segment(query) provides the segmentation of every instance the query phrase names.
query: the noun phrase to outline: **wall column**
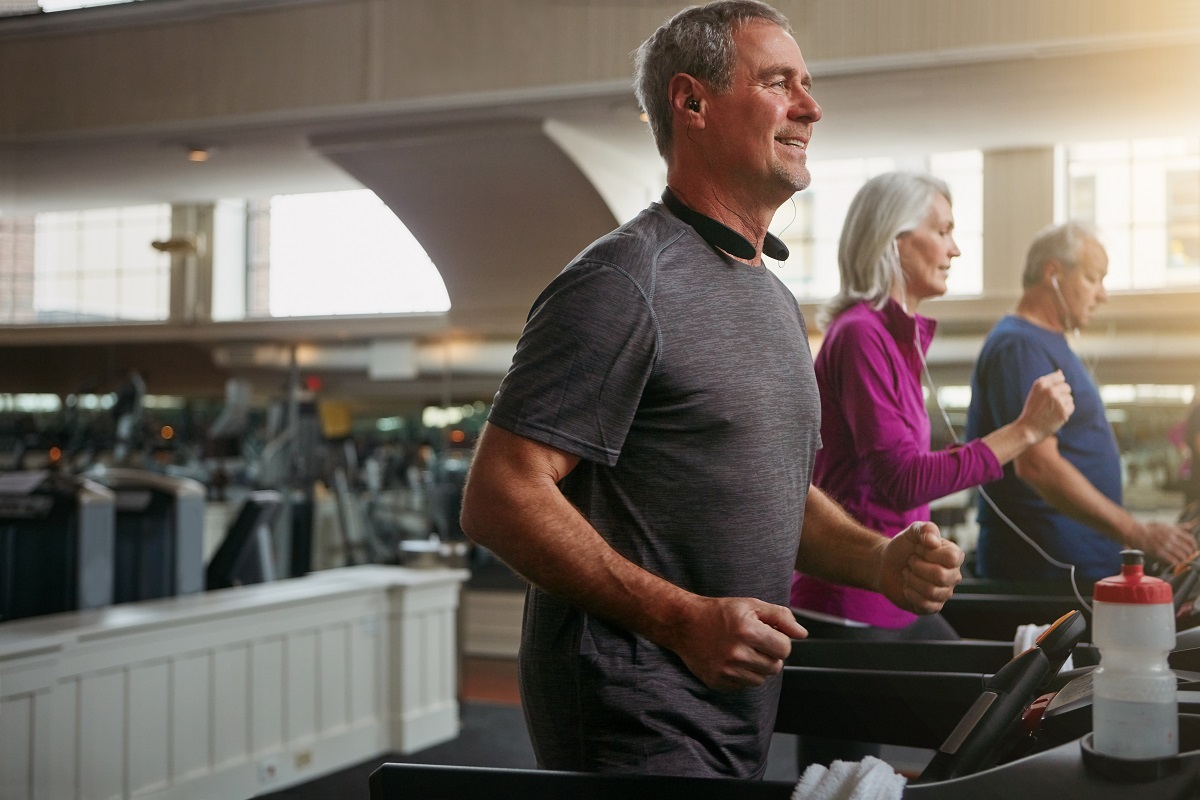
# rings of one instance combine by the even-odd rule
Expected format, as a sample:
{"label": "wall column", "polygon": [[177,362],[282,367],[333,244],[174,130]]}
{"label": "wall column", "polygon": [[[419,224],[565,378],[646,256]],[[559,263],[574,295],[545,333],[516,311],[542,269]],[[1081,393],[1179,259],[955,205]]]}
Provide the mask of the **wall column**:
{"label": "wall column", "polygon": [[1020,276],[1024,266],[1025,254],[1034,234],[1054,221],[1054,152],[1052,147],[988,151],[984,152],[983,177],[983,292],[985,297],[1016,298],[1021,292]]}
{"label": "wall column", "polygon": [[169,320],[188,323],[212,321],[212,254],[214,205],[210,203],[200,204],[176,204],[172,206],[171,237],[164,248],[171,256]]}

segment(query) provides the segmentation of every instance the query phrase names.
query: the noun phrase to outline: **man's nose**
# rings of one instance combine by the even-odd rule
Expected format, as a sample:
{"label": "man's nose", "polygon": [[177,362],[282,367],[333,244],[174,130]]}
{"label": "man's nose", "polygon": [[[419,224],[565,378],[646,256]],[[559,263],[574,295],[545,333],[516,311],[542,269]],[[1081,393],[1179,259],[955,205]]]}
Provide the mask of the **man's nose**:
{"label": "man's nose", "polygon": [[798,93],[797,101],[793,106],[791,117],[794,119],[801,119],[812,123],[821,119],[822,115],[822,109],[813,96],[806,91]]}

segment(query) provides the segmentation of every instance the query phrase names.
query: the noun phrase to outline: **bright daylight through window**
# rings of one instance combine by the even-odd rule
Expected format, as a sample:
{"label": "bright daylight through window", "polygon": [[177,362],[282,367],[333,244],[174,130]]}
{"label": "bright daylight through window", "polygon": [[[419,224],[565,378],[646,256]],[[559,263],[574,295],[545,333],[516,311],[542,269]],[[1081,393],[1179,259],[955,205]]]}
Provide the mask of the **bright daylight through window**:
{"label": "bright daylight through window", "polygon": [[953,195],[955,223],[955,239],[962,253],[953,263],[948,282],[948,296],[978,296],[982,291],[982,153],[978,151],[934,154],[916,164],[883,158],[812,161],[812,184],[779,209],[771,228],[788,246],[791,254],[788,261],[778,264],[778,276],[801,301],[820,302],[836,294],[839,282],[838,263],[838,244],[845,214],[854,196],[863,183],[875,175],[894,170],[929,171],[946,181]]}
{"label": "bright daylight through window", "polygon": [[[383,202],[369,190],[273,197],[269,202],[220,201],[215,206],[211,253],[213,276],[213,321],[274,317],[420,313],[440,313],[451,306],[439,272],[415,238]],[[165,205],[43,213],[22,217],[0,217],[0,324],[169,321],[171,290],[171,255],[151,247],[151,242],[171,238],[172,206]]]}
{"label": "bright daylight through window", "polygon": [[418,242],[382,201],[368,190],[274,197],[271,202],[270,269],[270,314],[274,317],[446,311],[451,306],[440,274]]}

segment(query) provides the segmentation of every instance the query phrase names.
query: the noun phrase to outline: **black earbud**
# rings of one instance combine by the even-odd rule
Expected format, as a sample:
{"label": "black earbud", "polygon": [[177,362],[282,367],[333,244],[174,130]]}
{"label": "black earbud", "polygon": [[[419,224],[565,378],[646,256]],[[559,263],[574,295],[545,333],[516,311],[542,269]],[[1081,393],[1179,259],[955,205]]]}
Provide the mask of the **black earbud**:
{"label": "black earbud", "polygon": [[689,98],[686,104],[687,108],[694,112],[699,112],[700,108],[700,104],[698,100],[694,98]]}

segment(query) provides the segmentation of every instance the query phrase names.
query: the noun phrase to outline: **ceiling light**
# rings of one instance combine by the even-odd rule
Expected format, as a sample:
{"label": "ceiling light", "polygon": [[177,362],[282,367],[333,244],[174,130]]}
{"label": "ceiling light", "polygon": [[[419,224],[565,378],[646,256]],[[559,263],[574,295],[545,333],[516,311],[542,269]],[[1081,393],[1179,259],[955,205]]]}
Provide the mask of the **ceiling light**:
{"label": "ceiling light", "polygon": [[207,161],[210,155],[210,149],[203,147],[189,146],[187,149],[187,158],[189,161],[198,163]]}

